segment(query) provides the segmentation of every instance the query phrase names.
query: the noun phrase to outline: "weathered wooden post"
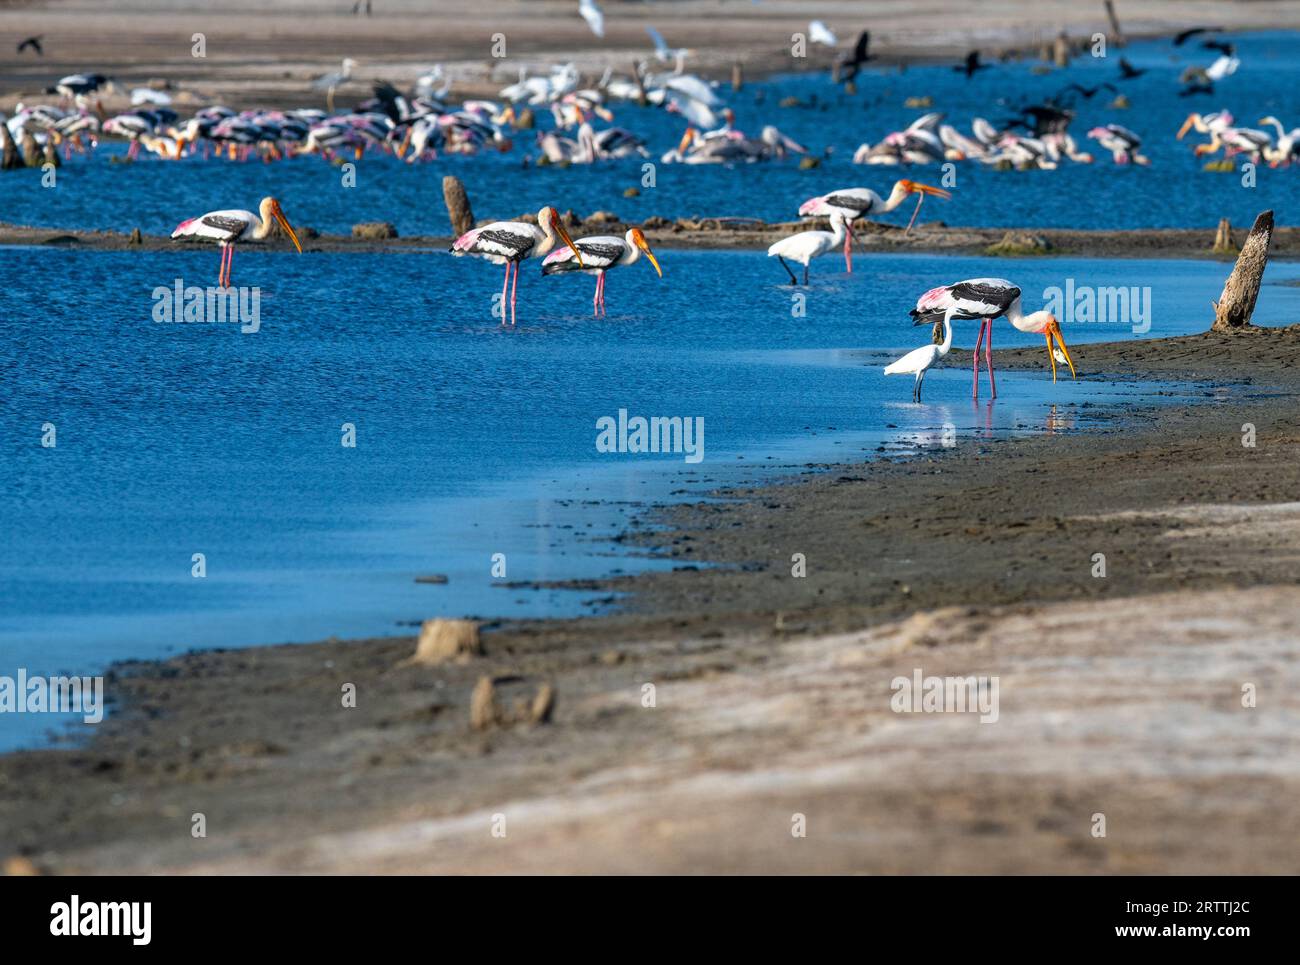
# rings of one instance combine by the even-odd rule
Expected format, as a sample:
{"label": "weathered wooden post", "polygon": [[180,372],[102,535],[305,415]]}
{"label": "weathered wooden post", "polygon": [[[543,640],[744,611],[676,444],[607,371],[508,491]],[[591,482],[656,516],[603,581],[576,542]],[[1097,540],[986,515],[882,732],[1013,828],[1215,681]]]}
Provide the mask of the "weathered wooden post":
{"label": "weathered wooden post", "polygon": [[740,91],[743,85],[743,71],[742,66],[739,62],[735,62],[732,67],[731,80],[731,87],[733,92]]}
{"label": "weathered wooden post", "polygon": [[455,236],[459,237],[474,227],[475,222],[469,200],[463,184],[458,177],[448,175],[443,178],[443,189],[444,197]]}
{"label": "weathered wooden post", "polygon": [[1212,249],[1213,253],[1221,253],[1236,254],[1238,250],[1232,238],[1231,225],[1228,218],[1222,218],[1219,223]]}
{"label": "weathered wooden post", "polygon": [[11,170],[23,167],[23,161],[6,125],[3,121],[0,121],[0,170]]}
{"label": "weathered wooden post", "polygon": [[1274,223],[1272,209],[1258,215],[1247,237],[1219,300],[1215,304],[1215,319],[1211,331],[1224,332],[1237,332],[1249,327],[1267,261]]}
{"label": "weathered wooden post", "polygon": [[1126,46],[1126,41],[1119,23],[1117,15],[1114,6],[1114,0],[1104,0],[1104,4],[1111,28],[1112,42],[1114,45],[1121,48]]}

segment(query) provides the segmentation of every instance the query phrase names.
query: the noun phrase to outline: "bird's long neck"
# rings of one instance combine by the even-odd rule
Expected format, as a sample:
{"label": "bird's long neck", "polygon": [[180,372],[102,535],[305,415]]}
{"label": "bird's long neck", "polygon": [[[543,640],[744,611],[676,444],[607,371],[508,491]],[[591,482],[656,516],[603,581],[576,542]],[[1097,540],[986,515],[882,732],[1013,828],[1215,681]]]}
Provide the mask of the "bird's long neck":
{"label": "bird's long neck", "polygon": [[261,217],[253,233],[252,237],[256,240],[263,240],[268,237],[272,229],[272,223],[273,219],[265,212],[261,212]]}
{"label": "bird's long neck", "polygon": [[839,246],[845,241],[846,227],[846,223],[841,217],[836,217],[832,219],[831,229],[832,238],[831,245],[831,249]]}
{"label": "bird's long neck", "polygon": [[952,310],[948,310],[942,320],[944,328],[944,338],[939,347],[939,352],[940,356],[946,355],[951,348],[953,335],[951,320]]}
{"label": "bird's long neck", "polygon": [[888,199],[884,201],[881,207],[881,211],[890,211],[898,207],[908,196],[908,192],[900,186],[896,186],[891,193]]}
{"label": "bird's long neck", "polygon": [[1042,333],[1052,315],[1045,310],[1032,313],[1027,315],[1023,313],[1020,297],[1017,298],[1008,309],[1006,316],[1009,322],[1019,331],[1034,333]]}
{"label": "bird's long neck", "polygon": [[550,252],[558,239],[556,234],[549,222],[544,222],[538,228],[542,236],[539,241],[535,246],[532,253],[533,257],[544,255]]}
{"label": "bird's long neck", "polygon": [[619,263],[624,266],[629,265],[639,260],[641,253],[639,246],[630,238],[625,238],[625,250],[623,254],[619,259]]}

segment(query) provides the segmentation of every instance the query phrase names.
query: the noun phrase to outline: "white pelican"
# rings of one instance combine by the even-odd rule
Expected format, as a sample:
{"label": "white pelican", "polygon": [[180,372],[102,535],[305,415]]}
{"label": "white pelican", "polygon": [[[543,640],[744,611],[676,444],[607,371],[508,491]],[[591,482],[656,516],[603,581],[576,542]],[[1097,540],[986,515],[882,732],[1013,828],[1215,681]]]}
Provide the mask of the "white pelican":
{"label": "white pelican", "polygon": [[[996,399],[996,386],[991,363],[992,320],[1005,316],[1018,331],[1045,335],[1054,381],[1057,375],[1053,339],[1058,342],[1062,354],[1074,375],[1075,371],[1055,316],[1045,310],[1026,315],[1022,312],[1021,289],[1005,279],[982,278],[967,280],[935,288],[922,295],[911,313],[915,325],[934,324],[945,316],[950,320],[974,319],[982,322],[973,358],[974,375],[973,398],[978,398],[979,349],[981,344],[985,344],[985,360],[992,396]],[[983,343],[987,331],[988,342]]]}
{"label": "white pelican", "polygon": [[506,270],[502,293],[502,323],[504,324],[504,309],[507,285],[509,285],[512,265],[514,269],[514,286],[510,292],[511,324],[515,324],[515,304],[519,263],[526,259],[545,255],[553,249],[558,237],[574,252],[580,266],[583,266],[583,256],[577,249],[554,208],[548,205],[539,211],[536,225],[525,222],[507,221],[494,222],[467,232],[455,240],[448,251],[457,256],[469,254],[480,256],[497,265],[505,264]]}
{"label": "white pelican", "polygon": [[942,323],[944,327],[944,338],[940,345],[930,344],[914,350],[884,368],[884,374],[914,374],[913,402],[920,403],[922,383],[927,371],[941,358],[947,355],[951,347],[952,341],[951,316],[956,309],[950,309],[942,315]]}
{"label": "white pelican", "polygon": [[1088,131],[1087,136],[1098,140],[1101,146],[1112,153],[1115,164],[1135,163],[1141,165],[1149,164],[1149,159],[1138,152],[1142,139],[1132,131],[1118,124],[1111,123],[1103,126],[1095,127]]}
{"label": "white pelican", "polygon": [[[827,194],[809,199],[799,206],[800,216],[828,216],[837,211],[842,213],[851,221],[871,214],[893,210],[912,194],[919,194],[918,203],[908,226],[909,231],[919,211],[925,195],[930,194],[950,200],[951,194],[945,190],[902,178],[895,183],[887,200],[871,189],[859,187],[835,190]],[[851,246],[846,236],[844,251],[847,272],[852,272]]]}
{"label": "white pelican", "polygon": [[1300,154],[1300,127],[1294,128],[1290,132],[1285,131],[1279,119],[1274,116],[1266,116],[1258,122],[1262,125],[1270,124],[1274,126],[1277,132],[1275,147],[1271,150],[1265,149],[1265,155],[1271,165],[1276,167],[1281,164],[1289,164],[1293,158]]}
{"label": "white pelican", "polygon": [[234,209],[214,211],[182,222],[171,234],[171,238],[196,237],[216,241],[223,251],[218,287],[225,288],[230,287],[235,242],[265,239],[270,233],[273,219],[281,224],[300,254],[302,250],[298,237],[286,218],[277,199],[265,196],[259,206],[260,218],[251,211]]}
{"label": "white pelican", "polygon": [[830,216],[832,231],[805,231],[780,240],[769,247],[767,253],[769,257],[776,256],[790,277],[792,286],[799,283],[785,261],[787,257],[804,266],[804,285],[808,284],[809,263],[812,259],[849,243],[845,238],[852,239],[852,230],[847,217],[842,211],[836,210]]}
{"label": "white pelican", "polygon": [[[543,261],[542,275],[579,271],[598,276],[593,300],[593,315],[605,313],[605,273],[612,268],[631,264],[638,261],[643,251],[661,279],[662,271],[640,228],[633,227],[628,230],[623,238],[612,236],[596,236],[577,239],[572,248],[560,248],[547,255]],[[577,252],[582,254],[582,262],[577,259]]]}

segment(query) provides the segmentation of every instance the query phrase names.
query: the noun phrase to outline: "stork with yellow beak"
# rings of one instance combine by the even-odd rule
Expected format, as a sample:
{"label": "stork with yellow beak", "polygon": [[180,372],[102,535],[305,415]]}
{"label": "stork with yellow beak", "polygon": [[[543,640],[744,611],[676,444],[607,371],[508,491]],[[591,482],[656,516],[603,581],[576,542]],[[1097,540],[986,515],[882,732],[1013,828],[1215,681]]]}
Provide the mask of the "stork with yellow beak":
{"label": "stork with yellow beak", "polygon": [[597,276],[596,290],[593,299],[593,315],[605,314],[605,272],[616,267],[633,264],[644,253],[661,279],[662,270],[641,229],[633,227],[621,238],[614,236],[596,236],[578,239],[571,249],[561,248],[545,257],[542,267],[542,275],[579,271]]}
{"label": "stork with yellow beak", "polygon": [[272,230],[274,222],[278,222],[292,241],[298,252],[302,254],[302,247],[294,230],[287,220],[277,199],[270,196],[263,198],[259,206],[260,218],[251,211],[234,209],[218,210],[181,222],[171,234],[172,239],[191,237],[216,241],[223,251],[218,286],[222,288],[230,287],[235,242],[266,239]]}

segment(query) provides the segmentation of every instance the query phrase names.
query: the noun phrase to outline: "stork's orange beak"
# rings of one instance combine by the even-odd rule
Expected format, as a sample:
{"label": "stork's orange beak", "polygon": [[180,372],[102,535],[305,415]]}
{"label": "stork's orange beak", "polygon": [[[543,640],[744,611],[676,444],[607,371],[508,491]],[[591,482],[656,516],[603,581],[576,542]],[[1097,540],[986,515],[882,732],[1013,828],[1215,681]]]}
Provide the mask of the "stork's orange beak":
{"label": "stork's orange beak", "polygon": [[1053,321],[1048,326],[1045,332],[1049,359],[1052,369],[1054,383],[1056,379],[1056,369],[1055,356],[1053,350],[1053,340],[1054,338],[1070,369],[1072,378],[1077,378],[1077,374],[1073,365],[1071,357],[1061,334],[1059,323]]}
{"label": "stork's orange beak", "polygon": [[558,234],[573,252],[580,266],[585,267],[582,257],[581,251],[577,248],[563,224],[557,218],[554,222],[554,226]]}
{"label": "stork's orange beak", "polygon": [[659,264],[654,254],[651,250],[647,242],[642,238],[637,238],[636,242],[638,246],[646,255],[658,274],[661,279],[663,274]]}
{"label": "stork's orange beak", "polygon": [[303,250],[297,235],[277,203],[272,210],[275,217],[279,223],[284,229],[291,239],[300,254]]}
{"label": "stork's orange beak", "polygon": [[934,196],[941,197],[945,199],[951,199],[951,193],[944,189],[908,180],[903,181],[909,193],[921,193]]}

